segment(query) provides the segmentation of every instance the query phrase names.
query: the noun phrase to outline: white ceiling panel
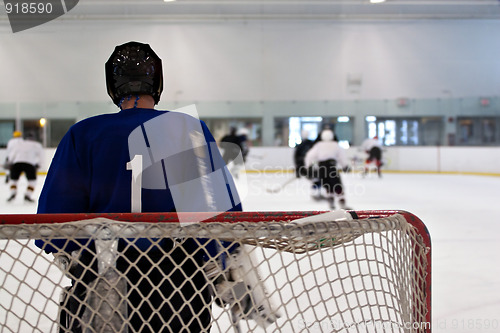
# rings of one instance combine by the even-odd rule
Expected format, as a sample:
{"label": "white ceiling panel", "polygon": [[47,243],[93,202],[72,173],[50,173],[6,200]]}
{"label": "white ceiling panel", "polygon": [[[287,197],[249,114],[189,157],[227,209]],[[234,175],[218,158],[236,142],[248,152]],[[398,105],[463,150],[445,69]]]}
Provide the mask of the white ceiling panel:
{"label": "white ceiling panel", "polygon": [[500,1],[494,0],[388,0],[384,3],[372,4],[367,0],[179,0],[171,2],[165,2],[161,0],[80,0],[75,8],[65,15],[65,19],[80,20],[123,19],[147,20],[152,19],[167,20],[304,20],[381,19],[385,20],[392,19],[500,19]]}

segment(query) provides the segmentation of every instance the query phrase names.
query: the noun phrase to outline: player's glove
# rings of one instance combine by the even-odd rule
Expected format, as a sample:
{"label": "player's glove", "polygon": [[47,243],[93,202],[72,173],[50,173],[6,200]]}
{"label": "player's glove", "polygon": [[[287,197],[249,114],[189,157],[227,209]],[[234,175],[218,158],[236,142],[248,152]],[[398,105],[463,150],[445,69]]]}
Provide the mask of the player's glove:
{"label": "player's glove", "polygon": [[251,319],[256,321],[259,326],[266,327],[276,321],[280,315],[273,305],[261,278],[260,277],[255,264],[255,260],[252,260],[252,253],[247,252],[243,246],[240,246],[223,260],[221,256],[216,260],[211,260],[204,269],[213,284],[212,291],[216,304],[222,307],[229,306],[232,316],[233,325],[237,325],[239,321],[243,319],[247,320]]}

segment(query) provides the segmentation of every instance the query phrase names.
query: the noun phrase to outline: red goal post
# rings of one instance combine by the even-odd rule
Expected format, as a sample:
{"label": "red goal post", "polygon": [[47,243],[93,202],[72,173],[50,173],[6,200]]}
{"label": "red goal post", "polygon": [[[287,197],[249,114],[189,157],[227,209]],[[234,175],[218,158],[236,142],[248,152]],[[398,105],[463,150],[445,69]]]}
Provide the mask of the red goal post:
{"label": "red goal post", "polygon": [[[226,212],[208,218],[202,213],[39,214],[0,215],[0,326],[7,332],[72,332],[62,327],[60,316],[62,305],[58,295],[65,292],[72,260],[81,264],[80,259],[70,256],[63,264],[62,270],[55,269],[54,259],[32,244],[34,239],[76,239],[87,238],[109,241],[103,243],[105,249],[113,239],[160,238],[175,238],[175,244],[182,244],[186,239],[199,238],[213,239],[240,245],[245,249],[243,253],[254,258],[237,267],[243,270],[243,293],[236,292],[237,278],[229,278],[230,288],[221,293],[231,294],[230,300],[220,296],[220,277],[212,275],[214,264],[219,275],[231,276],[226,266],[243,261],[230,259],[220,267],[213,259],[198,268],[204,275],[213,292],[213,297],[205,306],[211,313],[211,332],[291,332],[307,330],[313,332],[431,332],[431,247],[430,236],[423,222],[417,216],[405,211],[350,211],[346,217],[314,221],[307,220],[313,217],[331,216],[322,211],[290,212]],[[89,332],[136,332],[154,327],[146,320],[139,326],[128,319],[133,305],[127,300],[135,286],[128,276],[115,270],[117,281],[125,279],[121,290],[116,283],[104,296],[95,291],[101,306],[93,310],[87,328]],[[110,250],[116,258],[104,260],[109,264],[121,255]],[[87,284],[88,290],[99,289],[95,284]],[[243,300],[252,302],[242,311]],[[259,281],[248,282],[253,273]],[[100,269],[93,272],[98,275],[108,271]],[[233,255],[225,248],[227,258]],[[112,323],[113,317],[118,318],[118,323]],[[101,315],[109,310],[110,316]],[[61,260],[55,260],[61,268]],[[256,310],[268,307],[266,311]],[[136,262],[128,262],[132,267]],[[116,295],[118,300],[110,300]]]}

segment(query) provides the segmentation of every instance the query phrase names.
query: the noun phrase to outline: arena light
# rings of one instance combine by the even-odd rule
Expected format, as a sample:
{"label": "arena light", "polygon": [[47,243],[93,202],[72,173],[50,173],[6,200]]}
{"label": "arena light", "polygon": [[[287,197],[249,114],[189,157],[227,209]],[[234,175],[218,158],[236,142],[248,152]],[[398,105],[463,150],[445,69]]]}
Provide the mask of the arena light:
{"label": "arena light", "polygon": [[386,1],[384,0],[370,0],[370,3],[376,4],[377,3],[382,3]]}
{"label": "arena light", "polygon": [[46,124],[46,119],[44,118],[40,118],[39,123],[41,127],[44,127]]}
{"label": "arena light", "polygon": [[341,116],[337,117],[337,122],[339,122],[346,123],[350,121],[350,118],[347,116]]}

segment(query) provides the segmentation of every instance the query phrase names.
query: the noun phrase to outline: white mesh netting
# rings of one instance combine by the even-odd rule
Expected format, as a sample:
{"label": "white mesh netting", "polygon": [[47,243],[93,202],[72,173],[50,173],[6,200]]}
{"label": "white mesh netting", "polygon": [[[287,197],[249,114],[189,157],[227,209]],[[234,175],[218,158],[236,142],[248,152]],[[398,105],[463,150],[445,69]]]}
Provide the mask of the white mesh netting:
{"label": "white mesh netting", "polygon": [[[221,332],[429,332],[430,291],[429,245],[424,244],[422,236],[400,213],[382,218],[297,223],[290,220],[258,222],[162,223],[113,221],[105,218],[53,224],[0,224],[0,332]],[[49,255],[34,245],[34,239],[44,239],[46,243],[67,250]]]}

